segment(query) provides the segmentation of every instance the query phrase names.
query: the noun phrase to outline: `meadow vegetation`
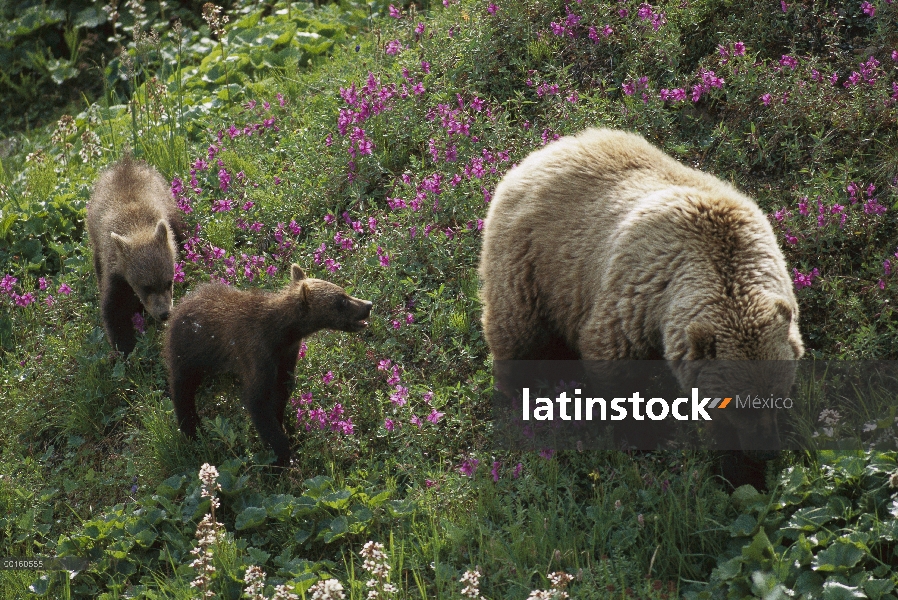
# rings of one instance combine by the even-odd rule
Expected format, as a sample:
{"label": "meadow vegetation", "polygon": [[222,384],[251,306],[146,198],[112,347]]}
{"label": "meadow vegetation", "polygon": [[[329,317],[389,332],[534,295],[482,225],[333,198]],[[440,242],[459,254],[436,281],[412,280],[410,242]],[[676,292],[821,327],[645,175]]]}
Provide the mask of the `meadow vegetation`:
{"label": "meadow vegetation", "polygon": [[[484,215],[498,179],[532,150],[591,125],[635,130],[682,161],[731,181],[757,199],[776,229],[796,286],[807,352],[816,359],[898,359],[895,306],[898,278],[898,3],[690,0],[652,5],[631,0],[447,0],[436,4],[236,2],[224,11],[210,4],[166,13],[164,3],[127,2],[117,7],[125,27],[62,12],[5,14],[4,27],[50,53],[46,26],[78,31],[111,26],[122,50],[93,71],[68,58],[60,75],[34,65],[0,88],[6,104],[62,93],[48,113],[72,100],[55,87],[83,82],[83,104],[38,129],[27,129],[23,112],[9,118],[0,182],[0,556],[87,556],[90,566],[75,573],[0,571],[0,597],[97,598],[279,597],[328,598],[673,598],[898,598],[898,474],[895,413],[864,428],[881,449],[785,455],[769,467],[770,493],[728,488],[716,475],[714,456],[685,450],[627,455],[615,452],[512,452],[490,445],[491,359],[480,328],[476,269]],[[92,183],[127,147],[162,171],[191,228],[176,270],[175,301],[203,282],[217,279],[242,288],[280,289],[293,263],[374,303],[370,329],[362,334],[321,332],[303,344],[289,416],[297,460],[285,473],[271,468],[275,456],[260,443],[229,379],[205,384],[197,399],[205,430],[194,444],[177,431],[160,352],[162,325],[136,317],[138,346],[128,358],[113,353],[103,334],[84,220]],[[844,415],[827,412],[819,426],[836,427]]]}

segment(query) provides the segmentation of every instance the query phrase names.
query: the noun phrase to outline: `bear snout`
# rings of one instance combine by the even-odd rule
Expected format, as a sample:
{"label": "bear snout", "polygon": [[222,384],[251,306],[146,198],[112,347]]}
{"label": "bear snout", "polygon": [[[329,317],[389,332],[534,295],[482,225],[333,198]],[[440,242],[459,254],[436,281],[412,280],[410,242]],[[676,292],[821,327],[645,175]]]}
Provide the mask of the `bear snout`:
{"label": "bear snout", "polygon": [[367,319],[370,315],[373,304],[371,301],[367,301],[354,299],[355,308],[357,308],[357,312],[353,315],[353,321],[349,324],[348,329],[350,331],[360,331],[368,327]]}
{"label": "bear snout", "polygon": [[163,322],[167,321],[170,315],[170,311],[166,310],[158,314],[158,319]]}
{"label": "bear snout", "polygon": [[360,318],[364,319],[369,317],[373,304],[371,301],[362,301],[362,312]]}

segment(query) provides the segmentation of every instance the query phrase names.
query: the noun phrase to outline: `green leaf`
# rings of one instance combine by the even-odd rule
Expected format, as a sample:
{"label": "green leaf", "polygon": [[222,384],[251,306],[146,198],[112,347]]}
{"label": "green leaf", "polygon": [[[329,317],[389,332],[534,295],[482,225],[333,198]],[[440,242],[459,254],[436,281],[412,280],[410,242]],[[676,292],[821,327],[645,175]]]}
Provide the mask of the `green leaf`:
{"label": "green leaf", "polygon": [[742,514],[728,527],[731,537],[747,537],[754,534],[758,525],[757,519],[753,516],[748,514]]}
{"label": "green leaf", "polygon": [[[332,478],[324,475],[320,475],[313,478],[309,479],[304,482],[307,489],[307,494],[313,497],[317,498],[330,488],[333,482]],[[313,492],[317,492],[317,494],[313,494]]]}
{"label": "green leaf", "polygon": [[105,23],[107,19],[107,13],[103,10],[102,6],[97,5],[85,8],[77,13],[73,21],[74,28],[86,28],[93,29]]}
{"label": "green leaf", "polygon": [[863,591],[857,587],[849,586],[843,584],[835,581],[827,581],[823,586],[823,592],[822,596],[823,600],[847,600],[861,598],[867,598]]}
{"label": "green leaf", "polygon": [[816,531],[823,524],[835,518],[835,516],[828,507],[809,508],[800,509],[794,513],[787,526],[789,528],[810,532]]}
{"label": "green leaf", "polygon": [[235,529],[242,530],[259,526],[263,524],[267,517],[267,512],[264,508],[258,507],[248,507],[237,516],[235,523]]}
{"label": "green leaf", "polygon": [[763,528],[755,535],[751,544],[742,549],[742,555],[745,559],[760,562],[767,560],[773,556],[773,548]]}
{"label": "green leaf", "polygon": [[310,530],[306,530],[300,529],[295,532],[294,537],[294,541],[298,544],[302,544],[310,537],[312,532]]}
{"label": "green leaf", "polygon": [[731,580],[738,576],[741,572],[743,561],[741,557],[734,557],[716,568],[715,573],[716,578],[723,581]]}
{"label": "green leaf", "polygon": [[804,597],[818,597],[822,592],[824,580],[822,576],[817,573],[810,571],[803,571],[798,577],[794,585],[794,591]]}
{"label": "green leaf", "polygon": [[169,478],[164,481],[157,487],[156,492],[158,495],[166,498],[171,499],[177,495],[186,479],[186,477],[182,475],[177,475]]}
{"label": "green leaf", "polygon": [[250,562],[255,565],[264,566],[270,557],[269,553],[257,548],[253,547],[248,547],[246,551]]}
{"label": "green leaf", "polygon": [[843,571],[856,565],[866,554],[865,550],[853,544],[837,541],[832,544],[832,545],[818,553],[815,557],[812,566],[815,570],[824,572]]}
{"label": "green leaf", "polygon": [[353,495],[349,490],[338,490],[319,499],[320,503],[331,508],[339,509],[347,506],[349,498]]}
{"label": "green leaf", "polygon": [[345,535],[348,531],[348,519],[344,516],[340,516],[330,521],[329,530],[324,533],[323,539],[326,544]]}
{"label": "green leaf", "polygon": [[863,585],[864,590],[869,598],[873,600],[880,600],[881,597],[895,589],[895,585],[891,579],[868,579]]}
{"label": "green leaf", "polygon": [[78,71],[70,61],[61,59],[53,59],[47,61],[45,65],[49,73],[52,80],[57,84],[61,84],[67,80],[75,77],[78,75]]}
{"label": "green leaf", "polygon": [[138,534],[134,535],[134,539],[138,545],[145,548],[150,546],[154,543],[157,538],[157,534],[153,530],[148,528],[141,531]]}

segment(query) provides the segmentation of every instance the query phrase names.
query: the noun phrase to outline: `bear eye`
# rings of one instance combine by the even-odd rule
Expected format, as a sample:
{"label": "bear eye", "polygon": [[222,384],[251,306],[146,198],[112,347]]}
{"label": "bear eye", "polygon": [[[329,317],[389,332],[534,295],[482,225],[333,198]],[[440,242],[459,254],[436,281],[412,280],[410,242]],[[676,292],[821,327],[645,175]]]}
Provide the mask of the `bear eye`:
{"label": "bear eye", "polygon": [[341,309],[345,309],[348,305],[348,299],[345,297],[341,297],[339,301],[339,306]]}

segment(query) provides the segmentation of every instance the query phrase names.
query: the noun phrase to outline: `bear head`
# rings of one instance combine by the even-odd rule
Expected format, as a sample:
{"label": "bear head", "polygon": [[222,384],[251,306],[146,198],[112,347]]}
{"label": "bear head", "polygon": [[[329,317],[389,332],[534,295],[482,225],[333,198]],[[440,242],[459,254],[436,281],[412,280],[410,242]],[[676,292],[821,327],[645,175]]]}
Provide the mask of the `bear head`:
{"label": "bear head", "polygon": [[[789,397],[795,378],[796,360],[802,357],[804,348],[797,325],[797,308],[786,300],[765,293],[733,300],[716,307],[687,327],[691,362],[683,369],[690,372],[691,385],[698,387],[702,396],[743,398],[750,393],[750,400],[775,400]],[[773,452],[780,448],[777,410],[772,408],[739,408],[735,403],[720,412],[720,418],[737,434],[741,450]]]}
{"label": "bear head", "polygon": [[291,299],[296,299],[303,312],[303,318],[307,326],[317,329],[329,329],[350,332],[356,332],[366,328],[368,324],[367,319],[371,313],[372,302],[351,297],[338,285],[320,279],[308,278],[300,267],[294,263],[291,267],[291,281],[287,291]]}
{"label": "bear head", "polygon": [[172,292],[176,251],[173,235],[165,221],[159,220],[155,228],[123,236],[112,231],[111,235],[119,263],[122,267],[124,277],[147,311],[157,320],[164,321],[168,318],[172,305]]}

